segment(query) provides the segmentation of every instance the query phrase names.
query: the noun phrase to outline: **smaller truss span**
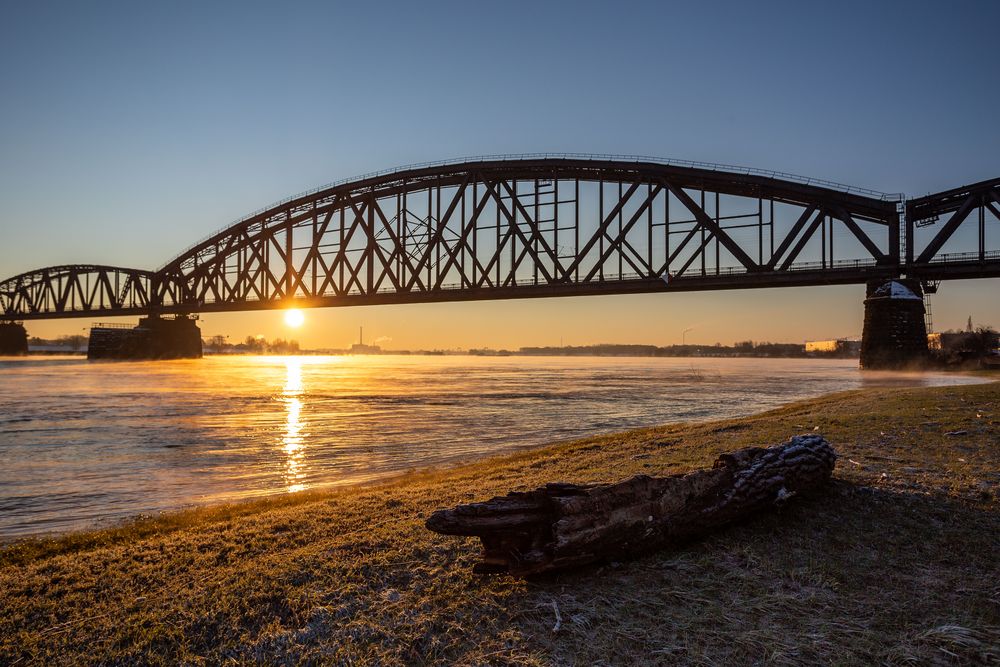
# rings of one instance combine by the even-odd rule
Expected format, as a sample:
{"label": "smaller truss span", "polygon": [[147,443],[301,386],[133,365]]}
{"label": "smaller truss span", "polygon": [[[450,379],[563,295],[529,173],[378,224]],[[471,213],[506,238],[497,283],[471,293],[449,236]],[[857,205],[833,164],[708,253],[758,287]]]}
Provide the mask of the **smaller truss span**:
{"label": "smaller truss span", "polygon": [[176,292],[171,288],[162,288],[155,272],[137,269],[102,265],[82,264],[53,266],[26,272],[0,282],[0,320],[19,320],[99,315],[114,316],[150,312],[158,300],[151,295]]}

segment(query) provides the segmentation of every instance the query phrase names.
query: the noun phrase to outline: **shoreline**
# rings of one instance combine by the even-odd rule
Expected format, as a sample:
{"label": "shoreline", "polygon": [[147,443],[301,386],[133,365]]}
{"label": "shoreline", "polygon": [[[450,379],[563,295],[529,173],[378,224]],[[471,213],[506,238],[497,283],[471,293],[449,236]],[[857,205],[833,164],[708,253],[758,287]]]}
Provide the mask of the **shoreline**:
{"label": "shoreline", "polygon": [[[534,444],[526,444],[485,456],[472,456],[430,467],[408,469],[373,478],[315,487],[293,493],[277,491],[236,499],[209,500],[202,503],[193,503],[152,513],[141,512],[125,517],[101,519],[94,526],[58,531],[33,533],[0,538],[0,566],[7,562],[12,547],[70,542],[75,543],[104,543],[103,536],[123,533],[147,535],[156,533],[163,527],[187,524],[189,519],[212,520],[220,517],[243,516],[257,512],[321,501],[330,497],[384,486],[388,488],[463,472],[481,465],[512,463],[523,455],[618,437],[629,437],[639,433],[673,427],[692,428],[714,423],[725,424],[764,417],[800,404],[807,404],[854,393],[892,390],[889,386],[837,391],[797,400],[760,412],[753,412],[742,416],[670,422],[656,425]],[[990,371],[956,370],[954,374],[978,378],[979,383],[902,388],[907,389],[941,389],[994,383],[1000,385],[1000,377]],[[934,371],[912,371],[917,374]]]}
{"label": "shoreline", "polygon": [[[257,492],[238,498],[220,497],[186,503],[157,511],[140,511],[124,516],[100,516],[90,525],[60,530],[32,532],[0,536],[0,564],[5,550],[18,543],[29,542],[53,543],[65,540],[90,542],[89,535],[122,532],[147,534],[147,525],[174,524],[184,514],[207,516],[241,514],[256,511],[253,507],[290,506],[336,494],[385,484],[392,486],[412,478],[434,476],[513,455],[607,437],[624,436],[634,432],[671,426],[693,426],[701,424],[751,418],[801,402],[816,400],[846,392],[888,389],[889,385],[832,392],[794,400],[765,410],[727,417],[714,416],[642,426],[621,431],[597,432],[587,436],[539,442],[527,442],[489,453],[463,455],[431,466],[406,468],[366,478],[360,477],[346,481],[318,485],[294,493],[278,490]],[[892,377],[904,377],[908,375],[963,376],[974,379],[967,384],[1000,382],[1000,377],[989,371],[956,371],[952,373],[932,370],[909,371],[869,371],[875,376],[890,372]],[[962,386],[962,384],[933,384],[928,387]]]}
{"label": "shoreline", "polygon": [[[972,663],[1000,650],[1000,617],[996,597],[995,535],[1000,533],[1000,383],[987,382],[949,387],[862,389],[830,394],[741,418],[667,425],[585,438],[343,489],[182,510],[112,528],[10,543],[0,550],[0,663],[131,661],[155,663],[243,661],[378,664],[445,663],[543,664],[598,661],[612,655],[624,662],[753,662],[778,653],[791,662],[935,662],[947,650]],[[708,465],[718,453],[752,445],[767,446],[818,427],[840,454],[829,491],[719,532],[701,541],[634,561],[589,568],[537,582],[469,574],[479,548],[475,540],[442,537],[425,530],[421,522],[433,509],[535,487],[548,481],[611,482],[636,474],[669,475]],[[553,633],[553,604],[561,610],[562,628]]]}

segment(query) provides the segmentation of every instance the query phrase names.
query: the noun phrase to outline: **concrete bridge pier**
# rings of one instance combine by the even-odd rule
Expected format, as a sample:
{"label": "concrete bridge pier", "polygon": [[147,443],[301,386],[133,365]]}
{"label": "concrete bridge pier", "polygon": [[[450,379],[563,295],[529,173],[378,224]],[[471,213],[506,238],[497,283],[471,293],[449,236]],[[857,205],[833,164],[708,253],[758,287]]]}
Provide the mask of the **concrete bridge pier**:
{"label": "concrete bridge pier", "polygon": [[23,324],[11,321],[0,321],[0,356],[22,355],[28,353],[27,333]]}
{"label": "concrete bridge pier", "polygon": [[925,363],[928,357],[927,336],[922,288],[919,280],[897,279],[871,281],[867,283],[867,297],[865,301],[865,315],[860,358],[861,368],[873,370],[884,369],[890,370],[919,367]]}
{"label": "concrete bridge pier", "polygon": [[161,318],[155,314],[140,319],[138,326],[131,328],[112,325],[95,325],[90,332],[88,351],[88,359],[164,359],[197,358],[202,357],[201,333],[194,317],[179,315],[173,318]]}

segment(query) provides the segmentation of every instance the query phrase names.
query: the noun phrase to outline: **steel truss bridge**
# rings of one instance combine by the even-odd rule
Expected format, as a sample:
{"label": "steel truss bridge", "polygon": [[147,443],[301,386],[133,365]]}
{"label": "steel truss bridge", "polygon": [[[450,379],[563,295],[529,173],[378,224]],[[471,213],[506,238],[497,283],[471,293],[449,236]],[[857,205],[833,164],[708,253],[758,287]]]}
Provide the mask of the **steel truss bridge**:
{"label": "steel truss bridge", "polygon": [[915,199],[774,172],[648,158],[565,155],[504,156],[413,166],[345,181],[289,199],[244,218],[205,239],[154,271],[99,265],[51,266],[15,276],[0,283],[0,320],[254,310],[290,307],[335,306],[861,283],[872,279],[904,276],[929,281],[1000,276],[1000,178]]}

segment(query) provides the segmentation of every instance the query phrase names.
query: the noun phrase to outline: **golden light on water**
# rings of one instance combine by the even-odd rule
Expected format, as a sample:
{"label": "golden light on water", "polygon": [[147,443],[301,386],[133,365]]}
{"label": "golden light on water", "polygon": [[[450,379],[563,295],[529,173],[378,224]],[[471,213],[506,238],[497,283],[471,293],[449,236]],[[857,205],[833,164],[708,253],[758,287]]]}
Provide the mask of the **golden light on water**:
{"label": "golden light on water", "polygon": [[285,462],[284,479],[287,491],[291,493],[303,490],[307,487],[304,483],[305,474],[303,468],[304,446],[304,439],[302,431],[304,424],[301,414],[303,405],[300,395],[302,390],[301,358],[289,357],[286,361],[286,381],[283,392],[282,399],[286,408],[286,420],[285,429],[282,439],[282,446],[286,458]]}
{"label": "golden light on water", "polygon": [[286,325],[292,328],[299,328],[304,322],[304,315],[301,310],[293,308],[285,311],[284,320]]}
{"label": "golden light on water", "polygon": [[286,357],[286,382],[283,390],[286,397],[297,395],[302,391],[302,360],[298,357]]}

